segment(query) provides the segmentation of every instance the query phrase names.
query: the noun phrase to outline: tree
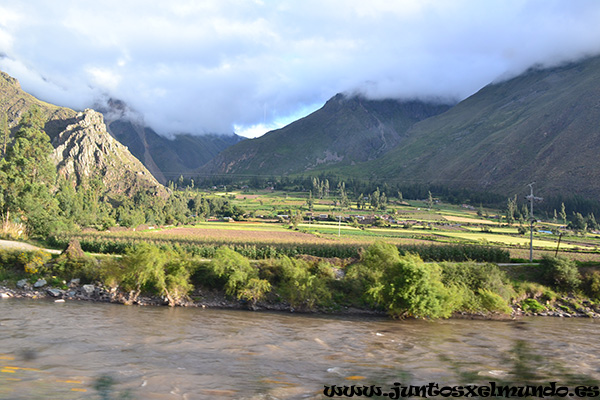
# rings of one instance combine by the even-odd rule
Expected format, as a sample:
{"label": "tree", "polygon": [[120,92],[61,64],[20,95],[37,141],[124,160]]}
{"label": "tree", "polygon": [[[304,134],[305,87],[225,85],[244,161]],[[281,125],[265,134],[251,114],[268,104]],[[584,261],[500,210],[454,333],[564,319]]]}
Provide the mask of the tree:
{"label": "tree", "polygon": [[516,194],[513,198],[508,198],[507,203],[506,215],[507,223],[511,226],[515,219],[515,213],[517,209],[517,203],[516,205],[517,198]]}
{"label": "tree", "polygon": [[56,169],[49,157],[53,150],[50,139],[42,129],[43,123],[43,116],[38,108],[34,107],[23,116],[12,144],[6,151],[6,156],[0,162],[0,186],[2,206],[2,211],[5,215],[10,212],[26,224],[28,231],[33,234],[46,235],[56,227],[58,211],[57,202],[51,195],[56,183]]}
{"label": "tree", "polygon": [[599,227],[597,222],[593,213],[590,213],[586,218],[587,227],[592,230],[598,230]]}
{"label": "tree", "polygon": [[3,144],[2,156],[4,157],[6,155],[8,142],[9,142],[10,135],[10,131],[7,120],[7,116],[5,112],[4,112],[0,114],[0,135],[2,136]]}
{"label": "tree", "polygon": [[302,212],[296,211],[290,215],[290,222],[291,226],[295,229],[297,229],[298,225],[302,222],[303,222],[303,217],[301,213]]}
{"label": "tree", "polygon": [[477,214],[480,218],[481,217],[484,215],[484,212],[482,204],[480,203],[479,209],[478,209]]}
{"label": "tree", "polygon": [[434,202],[433,197],[431,191],[428,191],[428,198],[427,203],[428,209],[430,212],[433,207]]}
{"label": "tree", "polygon": [[364,195],[362,192],[357,199],[356,204],[358,209],[362,209],[364,206],[365,205],[364,200]]}
{"label": "tree", "polygon": [[314,207],[314,202],[312,190],[309,191],[309,196],[307,200],[307,204],[309,211],[313,211]]}
{"label": "tree", "polygon": [[583,232],[587,231],[588,225],[585,219],[582,215],[582,214],[577,212],[576,214],[574,211],[573,216],[573,220],[569,223],[568,227],[573,230],[577,232]]}
{"label": "tree", "polygon": [[387,206],[387,198],[385,192],[382,192],[381,196],[380,197],[380,207],[382,210],[386,210]]}
{"label": "tree", "polygon": [[345,208],[349,206],[349,201],[347,195],[344,181],[338,183],[338,192],[340,200],[340,207]]}
{"label": "tree", "polygon": [[379,190],[379,188],[377,188],[369,197],[369,201],[371,205],[371,206],[374,210],[378,210],[380,207],[381,194]]}
{"label": "tree", "polygon": [[567,215],[565,206],[564,202],[562,203],[561,204],[561,209],[559,215],[559,216],[563,222],[563,225],[567,226]]}

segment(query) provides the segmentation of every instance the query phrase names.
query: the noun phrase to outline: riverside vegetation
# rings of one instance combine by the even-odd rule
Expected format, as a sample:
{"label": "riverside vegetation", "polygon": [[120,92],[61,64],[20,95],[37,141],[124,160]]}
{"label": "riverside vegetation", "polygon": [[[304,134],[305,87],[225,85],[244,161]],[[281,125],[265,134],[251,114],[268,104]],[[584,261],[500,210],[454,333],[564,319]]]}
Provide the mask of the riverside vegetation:
{"label": "riverside vegetation", "polygon": [[[63,288],[74,277],[85,283],[99,283],[118,292],[120,301],[136,304],[142,294],[152,294],[172,305],[202,300],[201,292],[211,289],[253,308],[274,306],[297,310],[340,310],[350,306],[385,312],[395,317],[447,317],[454,312],[509,313],[509,306],[530,312],[575,311],[592,315],[600,288],[600,276],[593,265],[585,265],[581,273],[572,258],[584,255],[587,261],[597,260],[598,237],[588,232],[598,227],[592,212],[586,217],[573,211],[570,220],[564,206],[535,233],[537,257],[542,259],[540,266],[500,267],[494,264],[518,258],[526,244],[527,207],[510,197],[504,211],[456,205],[443,206],[430,190],[423,201],[423,187],[403,193],[384,183],[381,188],[362,182],[320,177],[275,180],[266,183],[295,191],[276,192],[273,187],[252,194],[245,184],[233,191],[200,190],[190,179],[170,183],[168,193],[155,193],[142,188],[131,194],[107,192],[100,175],[73,183],[58,175],[48,156],[52,150],[41,113],[34,108],[23,117],[11,142],[6,126],[1,127],[7,145],[0,160],[0,207],[3,239],[38,239],[62,249],[75,238],[85,251],[107,255],[84,255],[81,251],[51,258],[46,252],[1,252],[0,281],[9,286],[24,278],[33,282],[43,277],[53,286]],[[564,235],[560,257],[548,256]],[[570,297],[566,303],[557,304],[565,295]],[[584,305],[583,294],[591,297]]]}
{"label": "riverside vegetation", "polygon": [[446,318],[457,312],[485,314],[510,314],[515,309],[537,313],[555,310],[572,313],[585,311],[591,316],[595,314],[595,301],[600,299],[600,271],[581,274],[574,261],[563,258],[545,257],[538,266],[528,266],[525,272],[491,263],[463,262],[424,262],[420,256],[410,253],[402,255],[394,245],[379,240],[362,251],[357,259],[329,259],[306,256],[290,257],[285,255],[259,260],[250,260],[227,246],[219,247],[210,260],[187,252],[176,246],[162,246],[141,242],[129,247],[122,256],[91,256],[76,252],[67,252],[52,258],[43,251],[32,252],[0,251],[0,281],[11,282],[25,278],[32,283],[43,277],[54,287],[67,290],[67,282],[77,278],[82,283],[99,284],[120,293],[118,300],[124,303],[137,303],[141,294],[157,296],[170,305],[202,304],[204,292],[217,292],[244,307],[306,311],[338,312],[351,308],[383,312],[393,317]]}

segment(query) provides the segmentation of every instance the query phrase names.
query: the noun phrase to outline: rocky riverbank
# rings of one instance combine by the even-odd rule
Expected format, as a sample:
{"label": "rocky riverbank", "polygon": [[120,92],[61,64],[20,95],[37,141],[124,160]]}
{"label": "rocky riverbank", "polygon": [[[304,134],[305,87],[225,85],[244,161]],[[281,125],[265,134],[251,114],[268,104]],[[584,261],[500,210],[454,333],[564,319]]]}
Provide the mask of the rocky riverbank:
{"label": "rocky riverbank", "polygon": [[[130,293],[124,293],[114,288],[109,288],[102,285],[83,284],[77,279],[73,279],[67,284],[67,288],[58,288],[50,286],[45,280],[41,279],[32,284],[26,280],[18,281],[15,288],[0,285],[0,299],[18,298],[27,299],[41,299],[52,300],[56,302],[75,301],[87,301],[146,306],[169,306],[168,299],[157,296],[138,296],[133,301]],[[565,318],[600,318],[600,306],[586,300],[581,301],[579,308],[573,306],[575,299],[565,296],[546,310],[538,312],[524,312],[518,304],[513,305],[512,315],[456,312],[454,318],[487,319],[498,319],[515,318],[527,316],[541,316]],[[197,289],[186,299],[177,301],[175,306],[223,309],[258,310],[297,312],[303,310],[297,310],[284,303],[260,302],[252,305],[247,302],[228,298],[222,292]],[[343,307],[333,310],[319,310],[315,312],[334,314],[371,315],[385,315],[382,311],[370,309],[361,309],[349,307]]]}
{"label": "rocky riverbank", "polygon": [[[112,303],[128,305],[151,306],[170,306],[168,299],[158,296],[139,296],[132,300],[132,294],[122,292],[114,288],[109,288],[102,285],[83,284],[77,279],[70,281],[67,290],[49,286],[45,280],[41,279],[32,284],[24,280],[18,281],[15,288],[0,285],[0,299],[14,298],[19,299],[39,299],[52,300],[56,302],[75,301],[86,301]],[[197,289],[186,299],[177,300],[174,306],[222,309],[233,309],[259,311],[303,312],[283,303],[258,302],[254,304],[241,300],[236,300],[229,298],[219,291]],[[317,312],[333,314],[362,315],[385,315],[385,313],[377,310],[344,307],[336,310],[318,310]]]}

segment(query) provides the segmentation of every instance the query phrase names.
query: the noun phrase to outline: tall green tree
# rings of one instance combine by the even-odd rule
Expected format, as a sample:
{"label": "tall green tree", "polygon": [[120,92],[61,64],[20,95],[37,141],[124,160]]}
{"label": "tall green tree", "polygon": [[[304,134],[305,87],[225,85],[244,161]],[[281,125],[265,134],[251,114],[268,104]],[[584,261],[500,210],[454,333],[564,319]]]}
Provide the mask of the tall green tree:
{"label": "tall green tree", "polygon": [[10,137],[10,131],[7,120],[7,115],[4,111],[0,115],[0,135],[2,138],[3,143],[2,144],[2,156],[4,157],[6,154],[8,144]]}
{"label": "tall green tree", "polygon": [[2,212],[6,215],[10,213],[26,224],[29,233],[37,235],[46,235],[56,227],[58,212],[58,204],[52,195],[56,180],[56,169],[49,157],[53,150],[49,137],[42,129],[44,120],[40,110],[34,107],[23,116],[11,146],[7,148],[6,154],[0,163],[0,184],[2,207]]}
{"label": "tall green tree", "polygon": [[515,219],[515,213],[517,210],[517,197],[516,195],[512,198],[508,198],[507,203],[506,215],[507,223],[511,226]]}
{"label": "tall green tree", "polygon": [[559,216],[563,222],[563,223],[566,227],[567,223],[567,215],[565,206],[564,202],[562,203],[561,204],[561,209],[559,213]]}

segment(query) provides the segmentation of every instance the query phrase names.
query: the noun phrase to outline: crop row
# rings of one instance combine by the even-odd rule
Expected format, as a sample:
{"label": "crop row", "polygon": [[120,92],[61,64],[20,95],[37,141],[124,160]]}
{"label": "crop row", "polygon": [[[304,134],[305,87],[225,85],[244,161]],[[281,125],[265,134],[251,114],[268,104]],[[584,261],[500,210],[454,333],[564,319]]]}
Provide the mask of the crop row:
{"label": "crop row", "polygon": [[[107,237],[96,235],[79,234],[71,235],[52,236],[48,239],[49,245],[58,248],[65,248],[71,239],[78,239],[83,250],[87,252],[109,254],[124,254],[127,249],[140,242],[148,242],[166,248],[176,248],[196,256],[212,259],[219,248],[226,245],[245,257],[256,260],[261,259],[275,258],[283,256],[293,257],[299,255],[308,255],[329,258],[358,258],[365,247],[351,243],[283,243],[263,242],[241,243],[237,242],[229,243],[221,241],[195,241],[167,238],[154,239],[146,237],[119,236]],[[401,254],[417,254],[425,261],[465,261],[492,262],[497,263],[510,261],[510,255],[508,251],[497,247],[468,244],[436,244],[432,245],[397,245]]]}

